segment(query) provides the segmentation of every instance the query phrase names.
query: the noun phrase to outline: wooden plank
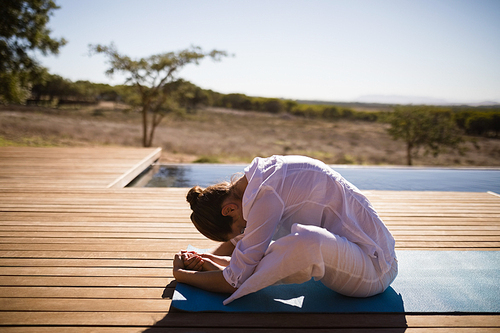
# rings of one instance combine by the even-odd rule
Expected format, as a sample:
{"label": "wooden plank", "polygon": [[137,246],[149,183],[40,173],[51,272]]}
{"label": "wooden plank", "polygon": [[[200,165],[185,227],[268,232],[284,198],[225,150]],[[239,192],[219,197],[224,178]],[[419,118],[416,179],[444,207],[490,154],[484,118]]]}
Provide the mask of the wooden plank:
{"label": "wooden plank", "polygon": [[143,299],[157,299],[161,298],[166,288],[162,287],[150,287],[148,288],[142,287],[127,288],[119,287],[61,287],[57,286],[53,287],[21,286],[0,287],[0,296],[7,298],[32,298],[36,295],[36,298],[73,298],[78,299],[83,298],[98,299],[102,298],[111,299],[123,298],[130,299],[134,299],[138,298]]}
{"label": "wooden plank", "polygon": [[152,252],[177,250],[184,249],[191,243],[195,242],[198,247],[213,247],[214,242],[208,240],[195,238],[193,239],[172,239],[167,242],[165,241],[161,241],[156,244],[150,244],[151,240],[141,242],[137,241],[123,242],[122,243],[118,242],[113,245],[109,245],[107,239],[100,242],[87,243],[63,242],[59,243],[53,242],[38,243],[32,244],[29,239],[23,244],[20,243],[0,244],[0,251],[7,250],[7,251],[16,250],[26,250],[37,251],[41,250],[76,251],[87,251],[91,248],[93,251],[120,252],[143,252],[152,251]]}
{"label": "wooden plank", "polygon": [[3,276],[67,276],[90,277],[94,277],[98,276],[103,277],[114,277],[118,276],[125,277],[172,277],[172,267],[161,268],[159,265],[157,268],[118,267],[109,268],[107,267],[37,267],[2,267],[0,273]]}
{"label": "wooden plank", "polygon": [[[101,232],[55,232],[47,231],[19,232],[3,232],[4,236],[0,238],[1,243],[23,242],[23,240],[29,240],[35,242],[39,240],[46,242],[52,239],[58,242],[67,242],[71,239],[77,239],[86,242],[98,241],[102,239],[117,240],[128,239],[141,240],[139,239],[158,240],[165,240],[178,238],[193,239],[205,239],[205,237],[198,233],[190,230],[186,231],[179,230],[179,231],[174,230],[165,232],[109,232],[105,230]],[[390,229],[395,238],[402,242],[407,240],[416,241],[500,241],[500,231],[478,230],[441,230],[437,231],[429,230],[415,230],[395,231]]]}
{"label": "wooden plank", "polygon": [[[89,239],[96,238],[106,238],[110,239],[117,238],[122,239],[126,238],[139,239],[169,239],[173,238],[196,237],[204,238],[200,233],[193,235],[195,231],[189,230],[185,231],[181,230],[172,230],[165,232],[109,232],[105,231],[99,232],[55,232],[51,231],[15,232],[2,232],[4,240],[8,242],[9,238],[17,239],[28,238],[39,238],[46,239],[48,238],[57,239],[78,238],[85,242]],[[482,237],[488,237],[487,235]],[[494,235],[489,237],[495,237]]]}
{"label": "wooden plank", "polygon": [[85,257],[68,259],[64,258],[0,258],[0,274],[3,274],[3,267],[84,267],[130,267],[141,268],[172,267],[173,256],[169,259],[129,259],[125,260],[121,259],[90,259]]}
{"label": "wooden plank", "polygon": [[[140,327],[81,327],[81,328],[62,326],[58,326],[63,332],[76,332],[80,333],[93,332],[140,333],[146,332],[151,333],[169,332],[170,331],[180,333],[186,332],[190,333],[199,331],[208,333],[213,332],[217,333],[234,332],[235,328],[206,328],[202,330],[188,327],[173,327],[169,330],[164,327],[152,327],[148,326]],[[373,328],[369,329],[361,328],[331,328],[313,329],[313,332],[326,332],[349,333],[364,333],[368,332],[379,333],[401,333],[403,329],[407,333],[444,333],[448,332],[465,333],[495,333],[499,331],[495,328],[413,328]],[[237,328],[238,333],[271,332],[300,332],[304,329],[285,328],[287,329],[275,328],[270,329],[242,328]],[[41,333],[54,331],[54,327],[42,327],[38,326],[39,331],[29,326],[26,331],[19,330],[19,327],[6,327],[4,332],[20,332],[25,333],[34,332]]]}
{"label": "wooden plank", "polygon": [[128,252],[124,251],[115,251],[111,252],[86,250],[87,251],[69,251],[58,249],[59,250],[49,251],[35,250],[31,251],[27,250],[6,250],[0,251],[0,258],[55,258],[59,259],[64,258],[74,258],[78,259],[85,258],[116,259],[142,259],[146,260],[155,259],[170,259],[174,257],[172,256],[180,250],[178,249],[174,249],[163,251]]}
{"label": "wooden plank", "polygon": [[74,276],[0,276],[0,286],[8,287],[11,286],[32,286],[45,287],[49,286],[60,287],[123,287],[156,288],[164,288],[173,281],[173,277],[167,277],[163,276],[157,277],[141,277],[119,276],[94,276],[90,278],[85,276],[84,277]]}
{"label": "wooden plank", "polygon": [[445,242],[447,241],[439,242],[405,242],[396,240],[396,248],[433,248],[437,249],[442,248],[460,248],[463,250],[483,250],[484,248],[499,249],[500,247],[500,242]]}
{"label": "wooden plank", "polygon": [[[190,222],[170,224],[144,225],[139,226],[134,223],[117,223],[119,226],[111,224],[106,225],[102,224],[96,225],[75,225],[75,223],[48,225],[34,224],[30,225],[22,224],[8,224],[4,222],[0,227],[0,234],[6,237],[31,237],[35,236],[44,237],[68,237],[80,235],[83,237],[96,237],[100,235],[103,237],[114,237],[121,234],[126,235],[138,234],[148,238],[159,238],[156,236],[166,233],[175,233],[180,235],[190,233],[197,232]],[[500,226],[496,225],[460,226],[422,226],[418,225],[413,227],[397,225],[390,225],[388,227],[393,235],[410,235],[416,233],[423,235],[488,235],[492,236],[496,235],[500,235]]]}
{"label": "wooden plank", "polygon": [[363,314],[293,314],[244,314],[198,313],[197,314],[145,312],[20,312],[8,311],[10,312],[0,312],[0,322],[4,325],[22,325],[28,321],[35,325],[82,326],[136,326],[166,328],[175,329],[175,333],[182,328],[205,331],[210,328],[221,330],[227,328],[239,331],[244,328],[259,329],[302,329],[351,328],[365,328],[371,331],[375,328],[387,329],[396,327],[408,329],[408,327],[421,328],[425,331],[430,331],[434,328],[450,329],[469,328],[473,330],[486,329],[493,329],[489,332],[497,331],[500,326],[498,316],[472,315],[416,315],[378,314],[370,316]]}
{"label": "wooden plank", "polygon": [[[0,244],[0,251],[7,250],[7,251],[16,250],[47,251],[52,251],[56,250],[63,251],[84,251],[90,247],[95,251],[114,252],[125,252],[130,251],[131,245],[125,245],[114,246],[95,244],[63,244],[37,244],[30,246],[23,244],[8,244],[8,247],[4,244]],[[396,240],[396,249],[415,248],[425,249],[432,248],[438,249],[451,248],[459,248],[462,250],[482,250],[486,248],[496,249],[500,248],[500,242],[463,242],[445,241],[439,242],[411,241],[400,241]],[[139,253],[142,252],[174,251],[178,252],[182,249],[186,249],[188,245],[193,245],[198,248],[213,248],[213,242],[193,238],[190,240],[188,239],[176,241],[175,244],[171,244],[160,247],[146,244],[134,245],[134,250]]]}
{"label": "wooden plank", "polygon": [[[0,242],[14,242],[24,239],[40,239],[44,240],[51,239],[57,241],[63,241],[70,239],[76,238],[84,242],[92,242],[96,239],[132,239],[136,240],[145,239],[173,239],[177,238],[204,239],[204,236],[192,230],[174,230],[163,232],[109,232],[105,231],[85,232],[84,231],[78,232],[56,232],[52,231],[14,232],[8,231],[2,232],[2,236]],[[500,231],[485,231],[469,230],[457,231],[453,230],[449,231],[445,230],[438,231],[426,230],[425,231],[419,230],[410,231],[411,230],[395,231],[391,233],[400,240],[445,241],[500,241]]]}
{"label": "wooden plank", "polygon": [[0,300],[0,311],[40,311],[63,312],[84,312],[88,311],[97,312],[161,312],[165,313],[169,311],[171,301],[163,299],[159,297],[154,299],[127,299],[115,298],[111,299],[63,298],[12,298],[2,297]]}
{"label": "wooden plank", "polygon": [[[137,238],[77,238],[78,242],[75,242],[74,238],[19,238],[15,237],[5,238],[0,238],[0,250],[33,250],[37,249],[54,250],[58,249],[73,250],[82,250],[84,246],[91,246],[102,251],[125,251],[129,250],[138,251],[159,251],[187,245],[187,243],[205,244],[210,241],[211,247],[214,243],[197,233],[183,235],[180,241],[175,234],[170,237],[159,239],[145,238],[141,239]],[[400,236],[396,237],[396,242],[402,244],[410,242],[417,243],[431,243],[438,244],[445,243],[470,244],[477,243],[500,244],[499,236],[427,236],[411,235],[409,236]]]}
{"label": "wooden plank", "polygon": [[133,166],[125,173],[121,175],[107,186],[107,188],[123,188],[146,169],[147,167],[151,165],[159,159],[161,155],[161,148],[157,148],[157,149],[153,151],[147,156],[139,162]]}

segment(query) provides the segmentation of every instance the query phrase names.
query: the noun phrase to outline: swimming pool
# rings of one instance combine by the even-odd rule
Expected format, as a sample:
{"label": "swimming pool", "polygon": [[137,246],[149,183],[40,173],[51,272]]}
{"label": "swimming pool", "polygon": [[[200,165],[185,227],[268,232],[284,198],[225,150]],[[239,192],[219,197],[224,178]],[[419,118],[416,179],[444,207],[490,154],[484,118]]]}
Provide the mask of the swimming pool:
{"label": "swimming pool", "polygon": [[[489,169],[485,168],[434,168],[398,167],[353,166],[331,165],[331,167],[352,183],[362,190],[372,190],[447,191],[472,192],[484,192],[491,191],[500,194],[500,169],[496,168]],[[233,174],[243,171],[246,165],[208,164],[178,164],[174,165],[157,165],[150,172],[151,176],[142,182],[144,187],[190,187],[197,185],[204,187],[217,182],[230,179]],[[136,181],[130,186],[138,186]]]}

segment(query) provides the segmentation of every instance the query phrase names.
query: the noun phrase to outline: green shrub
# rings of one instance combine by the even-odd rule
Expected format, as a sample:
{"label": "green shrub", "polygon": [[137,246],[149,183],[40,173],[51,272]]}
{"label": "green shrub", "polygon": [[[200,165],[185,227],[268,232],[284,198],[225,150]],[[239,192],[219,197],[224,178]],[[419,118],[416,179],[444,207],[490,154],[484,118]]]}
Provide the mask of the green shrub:
{"label": "green shrub", "polygon": [[198,160],[193,161],[193,163],[212,163],[214,164],[221,163],[217,157],[211,156],[202,156],[197,159]]}

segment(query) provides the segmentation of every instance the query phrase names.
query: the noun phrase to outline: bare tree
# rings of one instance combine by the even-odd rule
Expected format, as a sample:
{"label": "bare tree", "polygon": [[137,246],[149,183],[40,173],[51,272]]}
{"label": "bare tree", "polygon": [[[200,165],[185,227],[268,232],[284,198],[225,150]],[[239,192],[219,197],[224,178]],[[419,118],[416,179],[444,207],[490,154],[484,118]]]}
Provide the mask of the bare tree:
{"label": "bare tree", "polygon": [[213,50],[205,54],[200,47],[192,46],[191,48],[176,52],[169,52],[135,60],[119,53],[114,45],[110,44],[109,46],[101,45],[89,45],[90,54],[101,53],[106,55],[110,66],[106,73],[110,76],[117,72],[124,74],[126,78],[124,84],[134,85],[139,96],[139,103],[142,109],[143,125],[143,147],[151,147],[153,140],[156,127],[160,124],[166,114],[172,112],[171,90],[171,86],[177,79],[178,72],[185,66],[189,64],[198,64],[201,59],[209,57],[216,61],[220,61],[222,57],[227,56],[226,51]]}

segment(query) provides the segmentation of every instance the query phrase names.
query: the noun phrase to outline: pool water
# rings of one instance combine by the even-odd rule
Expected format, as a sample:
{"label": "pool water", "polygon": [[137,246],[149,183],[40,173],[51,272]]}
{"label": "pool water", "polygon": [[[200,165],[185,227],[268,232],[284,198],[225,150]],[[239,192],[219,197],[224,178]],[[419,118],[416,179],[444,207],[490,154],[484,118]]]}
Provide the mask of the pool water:
{"label": "pool water", "polygon": [[[353,184],[362,190],[443,191],[476,192],[485,192],[490,191],[500,194],[500,169],[480,169],[430,168],[402,167],[375,167],[353,166],[337,166],[330,166]],[[231,176],[239,172],[243,172],[246,165],[204,164],[182,164],[178,165],[162,165],[158,166],[150,179],[142,186],[149,187],[191,187],[197,185],[204,187],[225,180],[230,180]]]}

